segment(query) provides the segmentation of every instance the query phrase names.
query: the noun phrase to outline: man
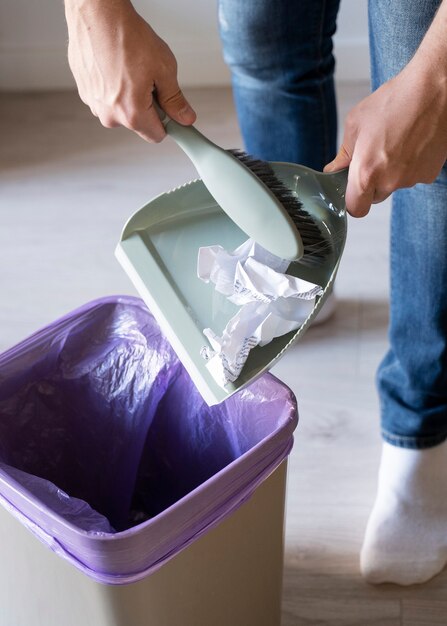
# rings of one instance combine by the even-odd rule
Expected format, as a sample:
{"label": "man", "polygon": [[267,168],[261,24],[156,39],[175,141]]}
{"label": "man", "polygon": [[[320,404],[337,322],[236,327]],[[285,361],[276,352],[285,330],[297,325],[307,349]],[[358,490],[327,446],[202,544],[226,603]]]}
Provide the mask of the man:
{"label": "man", "polygon": [[[447,522],[447,180],[447,0],[369,0],[369,13],[373,92],[352,110],[347,118],[342,146],[336,155],[336,114],[333,78],[332,39],[340,0],[219,0],[219,19],[225,58],[232,71],[235,100],[246,147],[253,155],[268,160],[294,161],[330,172],[350,166],[346,198],[347,210],[358,218],[395,191],[393,202],[391,254],[391,304],[390,349],[378,371],[384,443],[377,498],[370,517],[361,556],[362,572],[370,582],[419,583],[429,579],[446,565]],[[124,125],[148,141],[160,142],[166,134],[151,103],[154,90],[160,105],[172,118],[185,125],[193,123],[196,115],[177,84],[175,58],[167,45],[135,11],[129,0],[65,0],[69,37],[69,60],[82,99],[106,127]]]}

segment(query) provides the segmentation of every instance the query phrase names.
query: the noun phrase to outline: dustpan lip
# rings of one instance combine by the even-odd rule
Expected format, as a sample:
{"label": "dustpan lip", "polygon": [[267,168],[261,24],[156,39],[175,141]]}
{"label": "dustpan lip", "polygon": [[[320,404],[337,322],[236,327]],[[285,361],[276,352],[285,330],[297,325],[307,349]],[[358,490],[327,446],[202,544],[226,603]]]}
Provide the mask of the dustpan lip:
{"label": "dustpan lip", "polygon": [[147,206],[153,203],[169,194],[190,186],[197,183],[202,183],[202,180],[199,178],[195,178],[180,185],[166,191],[158,194],[145,203],[128,218],[123,227],[121,233],[120,242],[128,238],[134,232],[133,227],[136,222],[138,222],[139,217],[143,211],[147,208]]}

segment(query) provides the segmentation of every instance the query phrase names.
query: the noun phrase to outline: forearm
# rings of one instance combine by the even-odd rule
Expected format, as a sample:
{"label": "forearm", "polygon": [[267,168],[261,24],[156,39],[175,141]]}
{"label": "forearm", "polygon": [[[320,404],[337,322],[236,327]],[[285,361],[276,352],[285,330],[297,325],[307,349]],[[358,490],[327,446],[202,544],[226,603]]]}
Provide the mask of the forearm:
{"label": "forearm", "polygon": [[416,53],[404,71],[411,72],[412,76],[417,77],[422,89],[426,89],[432,93],[432,99],[439,99],[438,106],[442,106],[446,109],[445,118],[447,123],[447,0],[443,0],[429,28]]}
{"label": "forearm", "polygon": [[122,7],[127,7],[132,6],[131,0],[64,0],[65,8],[71,10],[79,10],[86,9],[93,10],[102,9],[100,10],[114,9]]}
{"label": "forearm", "polygon": [[414,56],[403,71],[402,75],[412,90],[414,100],[419,103],[419,115],[426,117],[427,132],[431,132],[438,137],[438,141],[444,146],[444,161],[447,156],[447,0],[443,0],[431,24]]}
{"label": "forearm", "polygon": [[429,77],[442,83],[447,83],[447,0],[443,0],[436,14],[430,27],[427,32],[410,64],[422,67],[431,76]]}
{"label": "forearm", "polygon": [[134,13],[135,11],[130,0],[64,0],[66,20],[69,30],[77,25],[78,19],[87,25],[88,28],[99,23],[109,26],[116,24],[125,18],[130,13]]}

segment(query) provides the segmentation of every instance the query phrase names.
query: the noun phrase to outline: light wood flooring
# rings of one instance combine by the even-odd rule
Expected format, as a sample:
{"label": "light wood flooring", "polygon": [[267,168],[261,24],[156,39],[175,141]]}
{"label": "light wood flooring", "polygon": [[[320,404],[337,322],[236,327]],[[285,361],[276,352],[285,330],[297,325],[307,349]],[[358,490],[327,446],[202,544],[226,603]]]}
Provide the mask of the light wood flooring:
{"label": "light wood flooring", "polygon": [[[376,207],[366,219],[349,221],[349,236],[337,283],[338,308],[328,324],[311,329],[301,343],[292,348],[272,371],[295,391],[301,416],[289,468],[283,615],[283,626],[431,626],[447,624],[447,571],[421,587],[369,586],[359,577],[358,556],[365,524],[374,496],[380,445],[378,406],[374,383],[375,371],[387,345],[389,202]],[[6,349],[33,331],[83,303],[103,295],[135,292],[113,256],[114,248],[126,218],[151,197],[196,177],[195,171],[181,151],[169,140],[152,147],[123,129],[104,130],[74,93],[0,94],[0,219],[0,350]],[[199,115],[198,126],[211,138],[225,147],[241,146],[229,89],[190,90],[189,96]],[[340,117],[369,90],[367,85],[339,85]]]}

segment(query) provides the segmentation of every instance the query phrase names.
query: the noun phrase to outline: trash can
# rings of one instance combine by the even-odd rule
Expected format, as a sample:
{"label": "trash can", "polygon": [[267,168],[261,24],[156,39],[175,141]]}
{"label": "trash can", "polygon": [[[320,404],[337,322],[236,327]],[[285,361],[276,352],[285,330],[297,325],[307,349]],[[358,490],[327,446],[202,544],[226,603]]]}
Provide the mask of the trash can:
{"label": "trash can", "polygon": [[290,389],[268,373],[218,406],[207,406],[142,300],[122,295],[97,300],[58,320],[0,356],[0,502],[0,563],[0,625],[7,626],[280,626],[280,617],[286,465],[297,421],[296,402]]}

